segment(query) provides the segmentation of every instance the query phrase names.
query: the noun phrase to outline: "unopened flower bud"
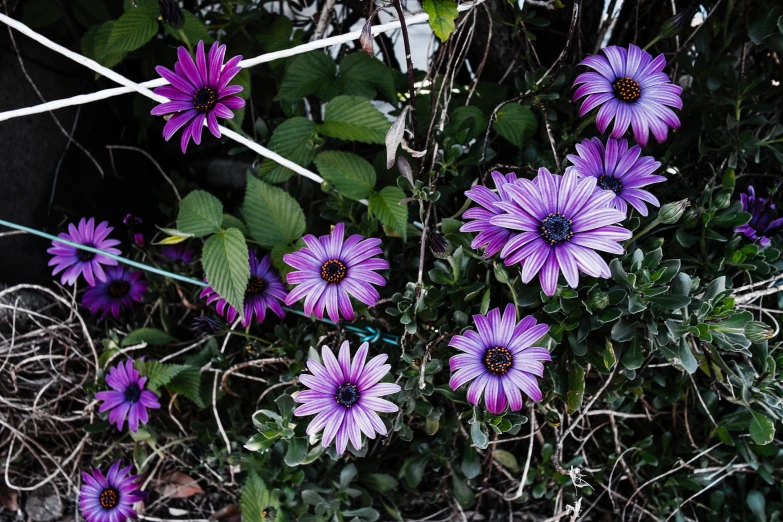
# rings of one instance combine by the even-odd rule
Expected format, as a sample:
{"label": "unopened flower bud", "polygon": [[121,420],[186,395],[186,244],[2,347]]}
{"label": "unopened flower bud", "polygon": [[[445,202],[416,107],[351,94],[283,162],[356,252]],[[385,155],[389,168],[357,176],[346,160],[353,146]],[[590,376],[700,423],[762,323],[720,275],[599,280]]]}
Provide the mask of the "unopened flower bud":
{"label": "unopened flower bud", "polygon": [[682,200],[676,202],[668,203],[662,206],[659,212],[659,219],[662,224],[673,224],[677,223],[684,213],[686,209],[690,206],[690,202],[687,200]]}
{"label": "unopened flower bud", "polygon": [[604,309],[609,303],[609,299],[608,294],[600,290],[597,290],[590,295],[588,302],[591,308],[598,310]]}
{"label": "unopened flower bud", "polygon": [[372,16],[367,21],[362,28],[359,41],[363,51],[370,56],[374,56],[374,51],[372,29]]}
{"label": "unopened flower bud", "polygon": [[163,21],[174,29],[181,29],[184,25],[184,18],[183,13],[178,4],[177,0],[158,0],[159,4],[160,14]]}
{"label": "unopened flower bud", "polygon": [[749,321],[744,328],[744,332],[747,339],[754,343],[760,343],[774,337],[774,331],[770,326],[765,323],[757,321]]}
{"label": "unopened flower bud", "polygon": [[690,24],[696,11],[696,7],[690,6],[673,17],[665,21],[661,29],[661,38],[670,38],[677,35],[681,30]]}
{"label": "unopened flower bud", "polygon": [[699,213],[696,209],[692,208],[687,210],[683,217],[682,226],[687,229],[696,226],[699,220]]}
{"label": "unopened flower bud", "polygon": [[715,196],[713,201],[716,207],[720,209],[728,208],[731,203],[732,190],[726,189],[721,189]]}
{"label": "unopened flower bud", "polygon": [[435,257],[440,259],[444,259],[450,256],[453,251],[453,247],[449,241],[441,234],[437,232],[429,231],[428,230],[427,235],[430,250]]}

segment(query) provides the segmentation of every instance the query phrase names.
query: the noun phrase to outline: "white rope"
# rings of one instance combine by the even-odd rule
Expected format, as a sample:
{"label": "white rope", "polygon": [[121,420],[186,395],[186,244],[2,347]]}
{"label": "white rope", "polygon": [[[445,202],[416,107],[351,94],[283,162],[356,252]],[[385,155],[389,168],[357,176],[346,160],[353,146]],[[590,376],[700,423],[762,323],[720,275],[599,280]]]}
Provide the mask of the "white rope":
{"label": "white rope", "polygon": [[[45,112],[60,108],[88,103],[131,92],[136,92],[160,103],[169,102],[167,98],[156,94],[149,88],[162,86],[170,83],[161,78],[138,84],[86,57],[67,49],[34,31],[23,23],[0,13],[0,21],[54,51],[122,85],[122,87],[108,89],[85,95],[80,95],[65,99],[52,101],[30,107],[0,113],[0,121],[22,116]],[[314,50],[340,44],[359,39],[362,31],[351,32],[311,42],[288,49],[265,54],[239,62],[240,66],[245,68]],[[324,183],[324,178],[241,135],[223,126],[219,126],[221,133],[227,137],[249,148],[261,156],[269,159],[299,174],[319,183]],[[372,27],[373,34],[378,34],[401,27],[400,20]],[[425,12],[405,18],[406,26],[424,23],[430,18]],[[457,11],[466,11],[486,0],[474,0],[473,2],[460,5]],[[367,204],[366,199],[360,202]]]}
{"label": "white rope", "polygon": [[[35,106],[7,111],[0,113],[0,121],[49,111],[71,106],[89,103],[132,92],[140,92],[137,88],[127,86],[107,89],[88,94],[79,95],[68,98],[46,102]],[[361,31],[351,32],[311,42],[287,49],[269,53],[241,61],[238,65],[245,68],[292,56],[313,50],[346,43],[360,38]],[[46,39],[22,23],[0,13],[0,20],[29,37],[60,53],[60,51],[44,42]],[[399,19],[388,23],[375,26],[371,30],[375,35],[398,29],[401,25]],[[407,26],[415,25],[427,22],[429,17],[426,13],[419,13],[405,19]],[[169,84],[163,77],[134,85],[144,88],[153,88]],[[462,12],[480,4],[486,0],[476,0],[458,6],[458,11]],[[91,67],[76,58],[71,58],[83,65]],[[88,60],[75,53],[70,54]]]}

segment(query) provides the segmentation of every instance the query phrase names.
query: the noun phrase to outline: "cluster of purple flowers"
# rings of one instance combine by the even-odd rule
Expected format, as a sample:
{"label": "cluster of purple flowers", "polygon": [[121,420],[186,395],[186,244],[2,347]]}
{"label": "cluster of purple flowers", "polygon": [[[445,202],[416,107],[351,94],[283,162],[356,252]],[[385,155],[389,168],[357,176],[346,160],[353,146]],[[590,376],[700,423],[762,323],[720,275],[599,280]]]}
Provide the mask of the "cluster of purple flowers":
{"label": "cluster of purple flowers", "polygon": [[[118,318],[122,309],[132,309],[133,302],[141,302],[143,294],[147,292],[147,283],[142,277],[142,273],[118,264],[117,260],[97,252],[80,248],[74,245],[53,241],[47,252],[53,255],[48,266],[54,266],[53,275],[62,272],[61,284],[73,286],[81,275],[88,285],[81,302],[94,315],[99,315],[104,319],[110,312],[113,317]],[[112,255],[120,255],[121,251],[116,246],[120,244],[119,240],[108,238],[113,229],[105,220],[96,226],[94,218],[87,219],[82,218],[77,225],[72,223],[68,225],[68,233],[60,233],[58,237],[70,242]]]}

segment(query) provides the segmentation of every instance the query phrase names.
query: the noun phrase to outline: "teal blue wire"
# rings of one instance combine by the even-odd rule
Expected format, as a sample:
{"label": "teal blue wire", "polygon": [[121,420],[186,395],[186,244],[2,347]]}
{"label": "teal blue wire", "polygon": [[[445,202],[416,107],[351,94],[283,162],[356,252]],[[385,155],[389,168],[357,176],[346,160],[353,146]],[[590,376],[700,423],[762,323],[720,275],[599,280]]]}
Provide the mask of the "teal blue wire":
{"label": "teal blue wire", "polygon": [[[206,282],[160,269],[94,248],[67,240],[44,232],[0,219],[0,225],[22,231],[79,249],[113,259],[119,262],[142,270],[202,287],[209,286]],[[383,334],[377,329],[370,327],[363,328],[347,325],[345,329],[361,334],[361,342],[375,342],[379,340],[389,344],[398,345],[398,338],[394,336]],[[309,318],[304,312],[290,308],[282,307],[286,311]],[[332,325],[337,324],[327,319],[317,319],[321,322]]]}

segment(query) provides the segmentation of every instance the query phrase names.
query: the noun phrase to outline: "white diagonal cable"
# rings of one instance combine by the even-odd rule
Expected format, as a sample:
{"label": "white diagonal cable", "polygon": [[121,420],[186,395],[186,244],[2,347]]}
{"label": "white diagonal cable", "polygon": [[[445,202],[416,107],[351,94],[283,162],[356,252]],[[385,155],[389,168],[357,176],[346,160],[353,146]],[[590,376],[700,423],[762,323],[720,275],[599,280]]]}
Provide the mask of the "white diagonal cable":
{"label": "white diagonal cable", "polygon": [[[171,101],[167,98],[156,94],[148,88],[138,84],[88,58],[67,49],[39,34],[23,24],[0,13],[0,20],[47,47],[96,72],[124,86],[131,91],[135,91],[160,103]],[[302,175],[319,183],[324,182],[323,178],[299,165],[223,126],[219,126],[221,133],[227,137],[249,148],[260,155],[270,159]]]}
{"label": "white diagonal cable", "polygon": [[[69,98],[51,101],[31,107],[12,110],[0,113],[0,121],[62,108],[75,105],[79,105],[101,100],[123,94],[142,91],[124,84],[125,86],[98,91],[94,93],[74,96]],[[288,49],[268,53],[252,58],[241,61],[238,65],[245,68],[314,50],[340,44],[359,39],[362,31],[351,32],[307,43]],[[0,20],[18,31],[56,51],[60,52],[42,41],[43,37],[22,23],[0,13]],[[375,35],[399,28],[401,24],[398,19],[389,23],[373,26],[372,31]],[[429,17],[426,13],[419,13],[405,19],[407,26],[425,23]],[[163,77],[134,85],[144,88],[153,88],[169,84]],[[486,0],[476,0],[458,6],[458,11],[462,12],[484,2]]]}

